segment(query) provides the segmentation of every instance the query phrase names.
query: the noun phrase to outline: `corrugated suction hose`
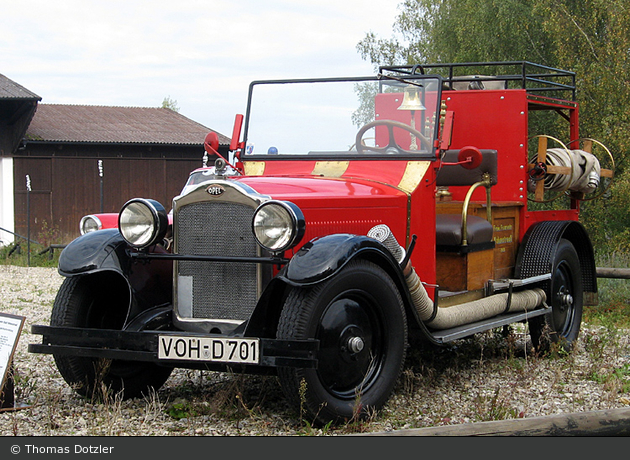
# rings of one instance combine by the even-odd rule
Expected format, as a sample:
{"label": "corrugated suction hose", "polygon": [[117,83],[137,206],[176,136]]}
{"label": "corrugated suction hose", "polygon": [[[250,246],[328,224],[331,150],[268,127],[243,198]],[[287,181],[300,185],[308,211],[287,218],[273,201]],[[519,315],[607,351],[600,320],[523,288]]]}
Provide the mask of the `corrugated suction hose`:
{"label": "corrugated suction hose", "polygon": [[405,251],[395,238],[388,226],[384,224],[374,226],[368,233],[367,236],[375,239],[383,244],[392,254],[397,261],[401,262],[405,255]]}
{"label": "corrugated suction hose", "polygon": [[[409,261],[403,270],[408,288],[419,318],[428,326],[435,329],[447,329],[482,320],[504,313],[533,310],[546,301],[546,293],[540,288],[511,293],[511,297],[508,293],[497,294],[481,299],[448,307],[437,307],[434,315],[435,304],[428,295],[423,284]],[[396,241],[390,229],[385,225],[379,225],[377,230],[368,232],[368,236],[379,240],[396,257],[395,253],[390,248],[394,246],[392,239],[403,252],[396,251],[396,254],[404,254],[404,251]],[[396,259],[400,262],[405,256]]]}

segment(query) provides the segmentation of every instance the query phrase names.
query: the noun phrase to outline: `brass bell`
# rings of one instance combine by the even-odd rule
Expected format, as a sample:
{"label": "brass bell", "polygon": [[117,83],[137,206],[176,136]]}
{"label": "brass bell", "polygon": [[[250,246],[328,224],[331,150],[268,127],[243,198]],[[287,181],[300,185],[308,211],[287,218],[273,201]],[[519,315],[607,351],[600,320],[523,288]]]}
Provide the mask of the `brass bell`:
{"label": "brass bell", "polygon": [[411,85],[405,87],[403,101],[397,110],[412,110],[410,111],[427,110],[420,101],[419,92],[419,88]]}

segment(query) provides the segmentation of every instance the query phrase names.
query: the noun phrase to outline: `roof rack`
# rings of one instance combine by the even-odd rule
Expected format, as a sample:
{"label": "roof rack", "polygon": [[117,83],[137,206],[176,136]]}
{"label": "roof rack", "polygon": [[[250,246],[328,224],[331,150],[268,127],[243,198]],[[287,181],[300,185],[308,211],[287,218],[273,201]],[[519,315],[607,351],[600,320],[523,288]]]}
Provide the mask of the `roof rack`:
{"label": "roof rack", "polygon": [[506,61],[502,62],[485,62],[465,63],[380,66],[379,73],[385,75],[395,75],[399,76],[412,75],[436,74],[441,75],[448,89],[455,89],[454,84],[461,82],[505,81],[505,89],[512,89],[519,88],[524,89],[529,93],[545,93],[556,92],[563,95],[570,91],[572,101],[576,101],[576,94],[575,73],[525,61]]}

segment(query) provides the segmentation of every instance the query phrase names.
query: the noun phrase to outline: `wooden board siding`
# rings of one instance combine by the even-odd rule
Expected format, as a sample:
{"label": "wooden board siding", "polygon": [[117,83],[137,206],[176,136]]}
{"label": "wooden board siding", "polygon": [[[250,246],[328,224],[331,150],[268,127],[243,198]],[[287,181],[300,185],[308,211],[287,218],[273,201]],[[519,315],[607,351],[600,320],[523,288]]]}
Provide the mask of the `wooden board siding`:
{"label": "wooden board siding", "polygon": [[[59,239],[51,243],[68,243],[79,235],[79,221],[85,214],[100,213],[100,179],[98,169],[98,158],[64,157],[39,157],[30,156],[14,158],[15,210],[15,233],[27,237],[27,199],[26,174],[31,178],[31,192],[27,195],[30,202],[31,240],[38,241],[44,228],[59,230]],[[172,198],[181,191],[190,171],[201,166],[201,159],[167,158],[110,158],[102,158],[104,171],[103,184],[103,212],[117,212],[128,199],[139,197],[156,199],[170,211]]]}

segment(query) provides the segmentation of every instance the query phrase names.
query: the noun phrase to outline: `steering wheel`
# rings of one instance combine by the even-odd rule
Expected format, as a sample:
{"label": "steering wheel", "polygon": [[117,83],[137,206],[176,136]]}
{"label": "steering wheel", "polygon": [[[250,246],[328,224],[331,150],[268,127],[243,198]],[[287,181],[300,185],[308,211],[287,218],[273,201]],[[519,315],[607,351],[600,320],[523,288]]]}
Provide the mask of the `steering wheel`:
{"label": "steering wheel", "polygon": [[[394,148],[400,153],[405,154],[413,154],[418,153],[418,150],[405,150],[396,143],[393,130],[396,127],[408,132],[420,140],[420,148],[430,152],[430,143],[429,139],[417,130],[408,125],[401,122],[390,120],[377,120],[363,126],[357,133],[355,144],[358,153],[363,153],[367,150],[377,153],[388,153],[389,149]],[[377,126],[386,126],[388,130],[389,141],[386,147],[367,147],[362,144],[363,135],[370,129]]]}

